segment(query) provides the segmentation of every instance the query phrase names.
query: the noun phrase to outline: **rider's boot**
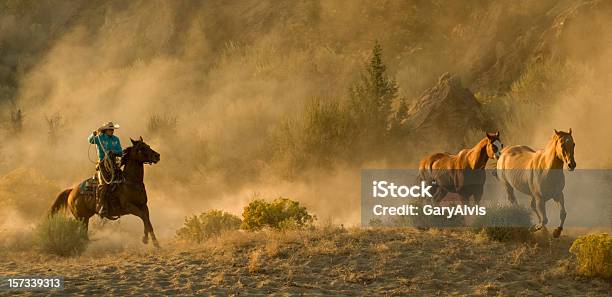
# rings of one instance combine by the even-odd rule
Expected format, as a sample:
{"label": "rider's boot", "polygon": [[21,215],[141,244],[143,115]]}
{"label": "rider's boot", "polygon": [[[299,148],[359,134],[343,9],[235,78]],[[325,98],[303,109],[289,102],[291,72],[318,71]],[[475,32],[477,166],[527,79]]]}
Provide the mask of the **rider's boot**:
{"label": "rider's boot", "polygon": [[103,218],[107,218],[108,216],[108,206],[106,200],[106,195],[107,189],[106,185],[99,185],[97,191],[98,189],[97,209],[99,209],[98,214]]}

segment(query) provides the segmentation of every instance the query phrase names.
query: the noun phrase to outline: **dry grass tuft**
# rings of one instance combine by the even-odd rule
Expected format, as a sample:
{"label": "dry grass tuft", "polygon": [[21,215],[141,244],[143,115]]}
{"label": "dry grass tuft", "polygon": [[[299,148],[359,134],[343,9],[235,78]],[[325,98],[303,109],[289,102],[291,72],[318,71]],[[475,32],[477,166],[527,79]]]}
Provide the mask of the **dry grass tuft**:
{"label": "dry grass tuft", "polygon": [[258,273],[262,271],[264,262],[264,254],[261,250],[257,249],[258,250],[254,250],[249,253],[248,262],[248,271],[251,273]]}

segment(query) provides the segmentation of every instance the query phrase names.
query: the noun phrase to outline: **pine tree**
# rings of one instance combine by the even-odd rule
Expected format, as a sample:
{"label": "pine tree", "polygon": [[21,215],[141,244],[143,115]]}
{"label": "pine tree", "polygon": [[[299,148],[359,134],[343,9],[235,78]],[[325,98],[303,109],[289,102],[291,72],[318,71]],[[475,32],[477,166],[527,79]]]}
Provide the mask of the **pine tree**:
{"label": "pine tree", "polygon": [[398,95],[398,87],[394,79],[390,78],[387,73],[387,69],[382,59],[382,47],[377,41],[372,50],[371,56],[365,72],[361,77],[349,90],[349,102],[348,107],[355,124],[360,128],[360,138],[367,142],[373,141],[378,142],[382,142],[386,134],[389,123],[392,110],[391,106],[393,101]]}

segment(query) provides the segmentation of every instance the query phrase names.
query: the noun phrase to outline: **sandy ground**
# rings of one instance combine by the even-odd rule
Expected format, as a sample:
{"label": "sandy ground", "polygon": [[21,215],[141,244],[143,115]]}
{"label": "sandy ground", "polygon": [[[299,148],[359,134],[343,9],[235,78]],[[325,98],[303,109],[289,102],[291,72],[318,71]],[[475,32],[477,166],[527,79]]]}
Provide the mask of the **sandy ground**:
{"label": "sandy ground", "polygon": [[[66,290],[50,294],[54,296],[73,295],[87,296],[98,295],[112,296],[211,295],[326,295],[475,296],[610,296],[611,283],[603,280],[582,278],[575,274],[575,263],[568,252],[573,237],[566,235],[555,241],[542,235],[532,243],[500,243],[490,241],[479,234],[456,230],[374,229],[369,230],[330,227],[315,231],[267,232],[250,233],[242,232],[229,233],[201,244],[186,244],[172,241],[162,242],[162,250],[135,244],[137,237],[120,240],[125,244],[117,247],[117,239],[96,239],[82,256],[63,258],[39,254],[33,251],[0,251],[0,275],[63,275],[66,280]],[[0,291],[0,295],[48,295],[48,293]]]}

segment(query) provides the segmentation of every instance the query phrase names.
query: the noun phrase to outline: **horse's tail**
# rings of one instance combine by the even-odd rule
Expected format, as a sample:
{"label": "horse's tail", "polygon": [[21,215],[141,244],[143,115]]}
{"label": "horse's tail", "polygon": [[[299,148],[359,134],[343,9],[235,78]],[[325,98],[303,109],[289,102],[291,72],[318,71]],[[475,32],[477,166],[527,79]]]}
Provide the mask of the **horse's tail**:
{"label": "horse's tail", "polygon": [[56,213],[60,210],[66,207],[67,205],[69,194],[71,193],[72,189],[66,189],[59,194],[51,208],[49,213],[51,214],[55,214]]}

